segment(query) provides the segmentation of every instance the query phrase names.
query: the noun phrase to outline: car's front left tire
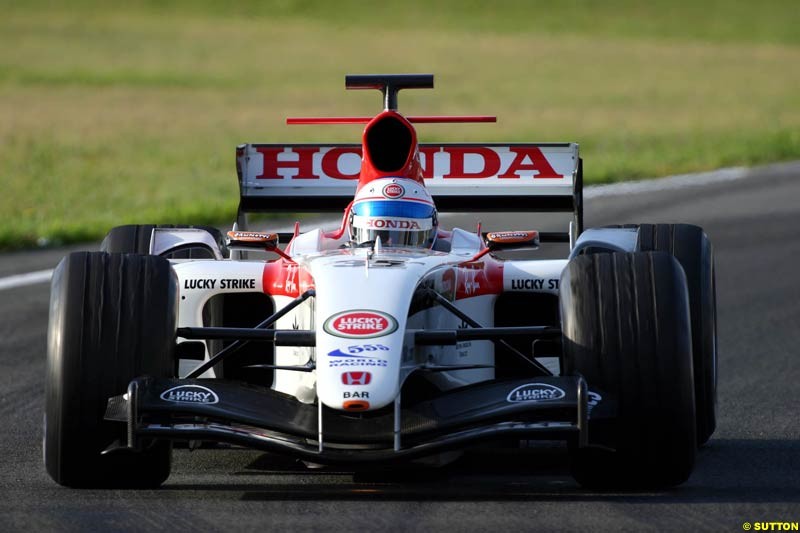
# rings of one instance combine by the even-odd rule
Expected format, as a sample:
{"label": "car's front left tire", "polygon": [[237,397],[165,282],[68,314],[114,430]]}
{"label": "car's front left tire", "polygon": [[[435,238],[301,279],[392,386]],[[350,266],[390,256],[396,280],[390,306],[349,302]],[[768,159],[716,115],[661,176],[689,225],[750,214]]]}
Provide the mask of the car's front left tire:
{"label": "car's front left tire", "polygon": [[588,431],[589,447],[570,446],[571,471],[576,480],[585,487],[607,489],[641,489],[670,487],[686,481],[692,471],[696,454],[695,411],[690,316],[685,273],[676,259],[664,252],[590,254],[571,259],[561,276],[561,304],[564,374],[584,376],[590,390],[602,396],[590,415]]}

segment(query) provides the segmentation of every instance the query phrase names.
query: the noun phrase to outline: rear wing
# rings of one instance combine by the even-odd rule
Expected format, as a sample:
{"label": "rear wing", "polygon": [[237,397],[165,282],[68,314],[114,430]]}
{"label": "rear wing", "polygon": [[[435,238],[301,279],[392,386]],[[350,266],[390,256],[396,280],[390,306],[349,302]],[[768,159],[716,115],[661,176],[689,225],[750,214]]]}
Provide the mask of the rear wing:
{"label": "rear wing", "polygon": [[[582,195],[582,164],[577,143],[539,143],[535,144],[419,144],[420,159],[427,187],[440,212],[573,212],[577,235],[582,231],[583,212]],[[279,144],[245,144],[237,147],[237,171],[240,189],[239,214],[258,212],[331,212],[344,210],[354,197],[362,158],[361,144],[322,145],[314,144],[283,145]]]}

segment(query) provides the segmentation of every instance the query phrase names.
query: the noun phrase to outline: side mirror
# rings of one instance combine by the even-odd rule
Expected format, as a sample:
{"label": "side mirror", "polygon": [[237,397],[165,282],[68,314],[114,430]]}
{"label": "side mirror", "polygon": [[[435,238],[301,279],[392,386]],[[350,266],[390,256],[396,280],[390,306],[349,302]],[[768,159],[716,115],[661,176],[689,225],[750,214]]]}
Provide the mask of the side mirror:
{"label": "side mirror", "polygon": [[245,231],[229,231],[227,234],[228,247],[248,248],[272,251],[278,247],[279,237],[277,233],[255,232]]}
{"label": "side mirror", "polygon": [[484,241],[489,250],[493,251],[502,250],[538,249],[540,242],[539,231],[533,230],[519,231],[511,231],[489,232],[484,235]]}

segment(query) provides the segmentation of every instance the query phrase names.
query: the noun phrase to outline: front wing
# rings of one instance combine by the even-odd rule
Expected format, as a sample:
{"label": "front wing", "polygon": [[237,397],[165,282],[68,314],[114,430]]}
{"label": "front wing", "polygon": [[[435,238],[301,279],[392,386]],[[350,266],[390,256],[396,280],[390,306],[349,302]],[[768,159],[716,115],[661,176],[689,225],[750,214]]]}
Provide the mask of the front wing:
{"label": "front wing", "polygon": [[446,392],[433,399],[402,407],[399,397],[393,409],[357,415],[299,402],[294,398],[270,389],[221,380],[207,380],[138,378],[130,383],[127,394],[109,399],[105,419],[128,424],[128,443],[106,452],[139,449],[143,439],[186,440],[224,442],[293,456],[318,463],[349,464],[400,461],[465,447],[479,442],[504,438],[566,440],[584,447],[588,441],[588,393],[585,381],[581,377],[561,376],[486,382]]}

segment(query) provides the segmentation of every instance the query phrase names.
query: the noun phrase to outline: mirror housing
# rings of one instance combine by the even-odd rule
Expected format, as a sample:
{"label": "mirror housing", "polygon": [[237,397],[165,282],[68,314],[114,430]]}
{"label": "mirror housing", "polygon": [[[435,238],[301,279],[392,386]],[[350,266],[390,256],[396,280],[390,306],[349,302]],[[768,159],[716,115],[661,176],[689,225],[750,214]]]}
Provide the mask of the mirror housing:
{"label": "mirror housing", "polygon": [[539,232],[535,230],[518,230],[512,231],[489,232],[484,235],[484,241],[488,249],[492,251],[505,250],[509,250],[538,249],[540,242]]}
{"label": "mirror housing", "polygon": [[227,242],[229,247],[236,248],[247,248],[272,251],[278,247],[279,237],[277,233],[258,232],[246,231],[229,231],[227,234]]}

